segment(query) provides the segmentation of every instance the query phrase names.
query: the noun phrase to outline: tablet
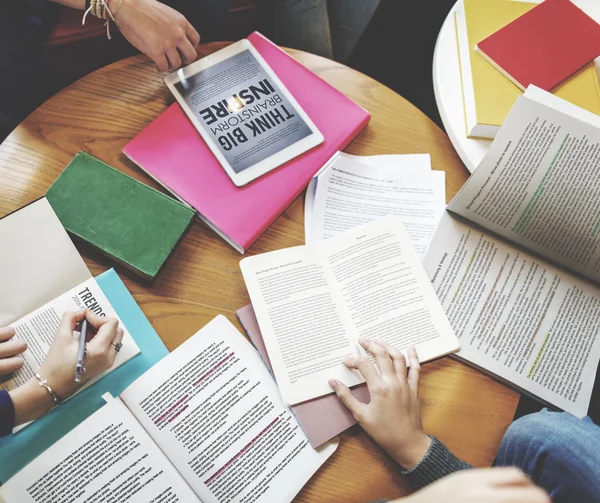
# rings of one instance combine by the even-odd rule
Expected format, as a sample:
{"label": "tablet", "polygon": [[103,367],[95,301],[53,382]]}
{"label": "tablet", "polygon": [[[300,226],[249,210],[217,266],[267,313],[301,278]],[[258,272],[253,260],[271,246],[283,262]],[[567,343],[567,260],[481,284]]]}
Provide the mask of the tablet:
{"label": "tablet", "polygon": [[249,41],[244,39],[171,74],[165,77],[166,84],[232,181],[237,186],[243,186],[323,142],[323,136],[266,62]]}

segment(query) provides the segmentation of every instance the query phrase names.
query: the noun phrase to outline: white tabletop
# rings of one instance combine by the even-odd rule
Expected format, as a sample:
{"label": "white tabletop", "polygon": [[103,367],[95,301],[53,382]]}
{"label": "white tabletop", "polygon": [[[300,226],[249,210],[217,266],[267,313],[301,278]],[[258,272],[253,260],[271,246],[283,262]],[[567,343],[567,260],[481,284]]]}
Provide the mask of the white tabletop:
{"label": "white tabletop", "polygon": [[[436,103],[445,129],[453,145],[461,159],[469,171],[473,172],[484,156],[491,144],[491,140],[475,139],[467,138],[464,114],[464,103],[462,93],[454,14],[457,6],[462,0],[458,1],[448,15],[440,31],[436,44],[433,60],[433,80]],[[577,5],[583,9],[586,13],[600,22],[600,2],[596,0],[572,0]],[[600,70],[600,57],[596,62],[596,66]],[[529,0],[537,3],[541,0]]]}

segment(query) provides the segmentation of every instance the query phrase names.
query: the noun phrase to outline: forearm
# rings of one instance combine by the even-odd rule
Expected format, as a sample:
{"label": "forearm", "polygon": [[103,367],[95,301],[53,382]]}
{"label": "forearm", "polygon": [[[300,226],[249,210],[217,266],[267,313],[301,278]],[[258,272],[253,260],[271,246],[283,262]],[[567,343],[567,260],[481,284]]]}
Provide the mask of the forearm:
{"label": "forearm", "polygon": [[39,418],[55,406],[54,401],[46,389],[38,385],[38,382],[33,378],[21,386],[10,391],[9,394],[14,406],[14,427]]}
{"label": "forearm", "polygon": [[462,461],[453,455],[447,448],[447,447],[436,438],[431,435],[432,442],[430,447],[423,459],[412,469],[401,472],[414,490],[420,489],[446,476],[456,472],[473,468],[472,466]]}
{"label": "forearm", "polygon": [[52,1],[59,4],[76,9],[80,10],[84,10],[85,8],[85,0],[50,0]]}

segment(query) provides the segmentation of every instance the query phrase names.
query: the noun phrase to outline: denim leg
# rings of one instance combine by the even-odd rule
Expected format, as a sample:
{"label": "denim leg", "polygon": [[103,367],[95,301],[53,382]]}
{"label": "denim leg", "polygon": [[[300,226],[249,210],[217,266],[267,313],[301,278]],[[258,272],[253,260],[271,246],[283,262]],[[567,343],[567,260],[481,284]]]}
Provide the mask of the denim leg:
{"label": "denim leg", "polygon": [[497,466],[515,466],[520,468],[537,484],[545,489],[551,496],[553,503],[600,503],[600,427],[596,426],[589,418],[579,419],[567,413],[550,412],[546,409],[540,412],[523,417],[513,423],[509,428],[501,444],[496,461]]}
{"label": "denim leg", "polygon": [[379,0],[328,0],[329,14],[329,18],[334,60],[346,63],[352,54],[359,40],[372,18],[379,4]]}
{"label": "denim leg", "polygon": [[283,46],[298,49],[329,58],[333,57],[332,45],[329,24],[329,18],[327,8],[327,0],[271,0],[270,4],[273,15],[273,38],[276,43]]}

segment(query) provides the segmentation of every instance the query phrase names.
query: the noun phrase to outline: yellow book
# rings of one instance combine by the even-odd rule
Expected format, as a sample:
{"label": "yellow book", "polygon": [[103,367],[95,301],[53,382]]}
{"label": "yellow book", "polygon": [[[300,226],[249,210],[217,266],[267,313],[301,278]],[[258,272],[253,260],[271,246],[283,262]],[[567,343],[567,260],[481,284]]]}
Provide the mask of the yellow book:
{"label": "yellow book", "polygon": [[[521,90],[475,51],[476,44],[536,6],[536,4],[509,0],[464,0],[464,4],[457,9],[455,17],[465,111],[466,132],[468,137],[494,138],[508,113],[518,97],[523,94]],[[600,114],[600,88],[597,72],[594,63],[590,63],[557,87],[552,93],[595,114]]]}

